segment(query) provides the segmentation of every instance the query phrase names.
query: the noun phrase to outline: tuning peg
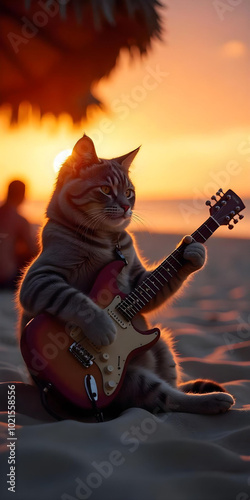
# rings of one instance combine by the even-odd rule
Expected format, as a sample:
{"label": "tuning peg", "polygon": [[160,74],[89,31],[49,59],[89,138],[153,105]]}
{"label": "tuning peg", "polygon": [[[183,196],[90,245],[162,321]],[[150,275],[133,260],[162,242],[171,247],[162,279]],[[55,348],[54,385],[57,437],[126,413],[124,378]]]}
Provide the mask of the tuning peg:
{"label": "tuning peg", "polygon": [[210,198],[213,200],[217,201],[217,199],[215,195],[214,195]]}
{"label": "tuning peg", "polygon": [[205,205],[212,207],[211,206],[211,201],[209,200],[208,199],[205,203]]}
{"label": "tuning peg", "polygon": [[238,223],[238,219],[233,218],[235,219],[233,219],[234,224],[237,224]]}
{"label": "tuning peg", "polygon": [[227,195],[226,199],[227,197],[227,200],[231,200],[232,196],[231,198],[231,195]]}
{"label": "tuning peg", "polygon": [[242,220],[244,217],[245,216],[241,214],[239,215],[238,215],[240,220]]}
{"label": "tuning peg", "polygon": [[220,188],[216,193],[216,195],[221,197],[223,192],[224,191]]}
{"label": "tuning peg", "polygon": [[234,228],[235,227],[231,224],[228,224],[228,227],[230,230]]}

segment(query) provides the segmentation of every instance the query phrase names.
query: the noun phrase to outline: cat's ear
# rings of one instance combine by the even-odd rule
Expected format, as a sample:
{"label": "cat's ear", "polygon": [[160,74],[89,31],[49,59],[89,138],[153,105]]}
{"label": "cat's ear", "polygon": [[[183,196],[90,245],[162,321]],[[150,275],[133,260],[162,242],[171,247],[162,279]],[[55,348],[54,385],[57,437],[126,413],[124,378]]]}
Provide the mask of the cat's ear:
{"label": "cat's ear", "polygon": [[76,166],[81,168],[82,167],[89,166],[96,163],[99,163],[100,160],[98,158],[95,149],[93,141],[86,135],[84,134],[82,138],[78,140],[73,149],[72,153],[72,157],[75,162],[76,162]]}
{"label": "cat's ear", "polygon": [[141,146],[139,146],[139,147],[132,151],[120,157],[114,158],[113,160],[117,162],[126,169],[129,170],[129,168],[131,165]]}

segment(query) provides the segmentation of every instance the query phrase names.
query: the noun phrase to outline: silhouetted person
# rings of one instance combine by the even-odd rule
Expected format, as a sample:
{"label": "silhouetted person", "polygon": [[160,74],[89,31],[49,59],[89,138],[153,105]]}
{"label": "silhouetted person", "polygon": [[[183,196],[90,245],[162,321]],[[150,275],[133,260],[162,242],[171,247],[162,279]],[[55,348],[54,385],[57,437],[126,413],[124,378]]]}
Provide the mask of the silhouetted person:
{"label": "silhouetted person", "polygon": [[15,180],[9,184],[7,196],[6,200],[0,208],[0,288],[14,288],[20,275],[20,271],[25,264],[35,255],[37,250],[30,223],[22,216],[17,211],[18,206],[23,202],[25,194],[25,184],[21,181]]}

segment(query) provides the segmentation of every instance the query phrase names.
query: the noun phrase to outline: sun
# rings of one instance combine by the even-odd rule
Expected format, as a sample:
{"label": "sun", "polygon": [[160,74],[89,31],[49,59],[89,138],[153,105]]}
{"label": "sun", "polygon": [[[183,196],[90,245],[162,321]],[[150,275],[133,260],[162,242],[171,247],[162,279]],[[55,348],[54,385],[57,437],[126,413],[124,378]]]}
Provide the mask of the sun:
{"label": "sun", "polygon": [[238,59],[246,56],[247,52],[247,48],[245,43],[244,43],[239,40],[230,40],[222,45],[221,50],[221,52],[222,56],[227,58],[234,59]]}
{"label": "sun", "polygon": [[56,155],[53,162],[53,168],[56,173],[60,170],[61,166],[68,157],[69,156],[71,155],[72,151],[72,149],[66,149],[64,150],[63,150]]}

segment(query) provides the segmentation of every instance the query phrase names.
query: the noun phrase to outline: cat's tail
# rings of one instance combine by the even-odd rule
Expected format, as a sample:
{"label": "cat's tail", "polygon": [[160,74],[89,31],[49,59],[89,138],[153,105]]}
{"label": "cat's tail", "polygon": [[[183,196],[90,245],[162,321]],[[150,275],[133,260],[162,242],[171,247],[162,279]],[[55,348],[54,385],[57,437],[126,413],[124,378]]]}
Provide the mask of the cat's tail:
{"label": "cat's tail", "polygon": [[195,379],[197,380],[193,380],[186,382],[182,383],[178,385],[178,389],[186,393],[196,393],[201,394],[215,392],[227,392],[223,385],[208,379]]}

